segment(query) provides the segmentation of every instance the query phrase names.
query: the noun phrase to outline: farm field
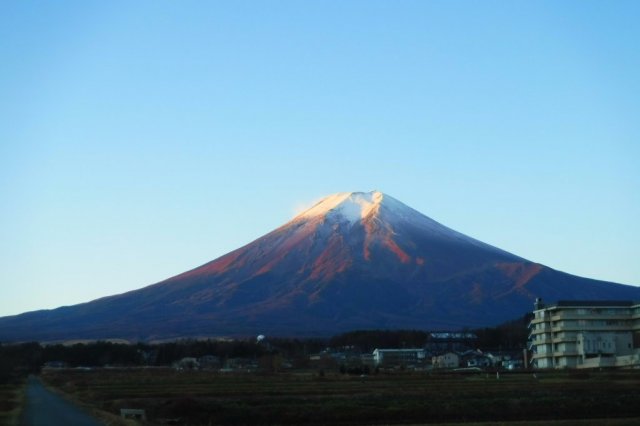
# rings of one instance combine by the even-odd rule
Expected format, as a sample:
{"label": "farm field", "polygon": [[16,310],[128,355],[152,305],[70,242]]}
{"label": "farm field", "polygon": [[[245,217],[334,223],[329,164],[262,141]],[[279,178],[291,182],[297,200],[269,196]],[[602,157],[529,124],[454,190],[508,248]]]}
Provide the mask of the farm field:
{"label": "farm field", "polygon": [[121,408],[145,409],[150,424],[229,425],[255,425],[334,424],[338,425],[478,423],[495,424],[518,421],[528,425],[542,424],[567,425],[599,424],[622,425],[640,424],[640,371],[538,373],[537,378],[531,373],[501,373],[500,380],[493,374],[479,374],[464,376],[452,374],[408,373],[379,374],[365,377],[331,374],[322,376],[315,372],[264,374],[177,371],[166,369],[91,370],[48,370],[41,375],[44,381],[83,403],[113,414],[118,414]]}

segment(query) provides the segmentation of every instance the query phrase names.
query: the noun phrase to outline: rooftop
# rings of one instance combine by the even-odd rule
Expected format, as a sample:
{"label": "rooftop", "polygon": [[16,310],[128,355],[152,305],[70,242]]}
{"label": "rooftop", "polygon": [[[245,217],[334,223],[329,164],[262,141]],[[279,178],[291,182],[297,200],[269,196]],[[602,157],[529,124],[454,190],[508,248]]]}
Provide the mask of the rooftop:
{"label": "rooftop", "polygon": [[627,307],[635,305],[640,303],[629,300],[590,300],[586,301],[574,300],[570,301],[562,300],[548,306],[549,307],[559,306],[562,307],[604,307],[602,306],[611,307]]}

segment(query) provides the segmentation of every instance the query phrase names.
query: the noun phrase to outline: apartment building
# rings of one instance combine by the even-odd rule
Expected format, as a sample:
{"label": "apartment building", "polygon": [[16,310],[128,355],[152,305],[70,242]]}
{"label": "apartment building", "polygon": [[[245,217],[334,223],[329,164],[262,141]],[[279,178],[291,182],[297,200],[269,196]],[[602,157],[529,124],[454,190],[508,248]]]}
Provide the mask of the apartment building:
{"label": "apartment building", "polygon": [[531,365],[535,368],[587,368],[610,367],[640,367],[640,303],[631,301],[561,301],[545,307],[541,299],[536,299],[534,317],[530,323],[529,348],[531,352]]}

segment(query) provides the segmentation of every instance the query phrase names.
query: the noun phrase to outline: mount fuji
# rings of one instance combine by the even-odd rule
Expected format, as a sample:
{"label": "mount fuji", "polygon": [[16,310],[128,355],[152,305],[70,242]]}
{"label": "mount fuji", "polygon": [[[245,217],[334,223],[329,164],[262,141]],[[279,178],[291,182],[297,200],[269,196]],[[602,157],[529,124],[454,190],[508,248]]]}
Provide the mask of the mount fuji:
{"label": "mount fuji", "polygon": [[264,334],[287,336],[322,336],[355,329],[391,329],[395,328],[448,329],[494,325],[523,315],[531,310],[536,296],[550,301],[562,299],[640,299],[640,288],[573,276],[527,260],[452,230],[385,194],[374,191],[369,193],[353,192],[328,196],[284,225],[245,246],[201,266],[148,287],[76,305],[0,318],[0,341],[91,339],[122,338],[132,340],[149,340],[196,336],[234,336]]}

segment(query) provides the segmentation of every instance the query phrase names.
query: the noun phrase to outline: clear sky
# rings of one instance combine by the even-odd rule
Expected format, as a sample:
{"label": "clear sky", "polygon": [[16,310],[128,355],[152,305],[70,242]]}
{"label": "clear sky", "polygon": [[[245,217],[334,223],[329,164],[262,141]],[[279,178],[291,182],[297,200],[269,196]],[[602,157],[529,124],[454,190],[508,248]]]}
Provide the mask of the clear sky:
{"label": "clear sky", "polygon": [[145,286],[197,266],[245,244],[289,220],[301,207],[334,192],[381,190],[454,229],[518,255],[573,274],[640,286],[640,1],[344,1],[48,1],[0,1],[0,316],[76,303]]}

